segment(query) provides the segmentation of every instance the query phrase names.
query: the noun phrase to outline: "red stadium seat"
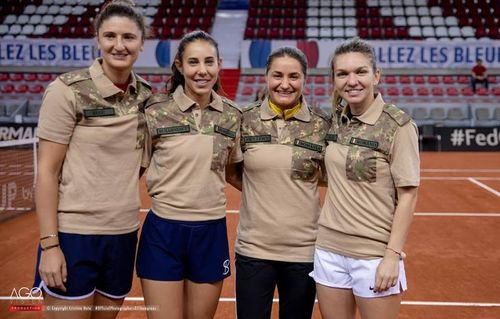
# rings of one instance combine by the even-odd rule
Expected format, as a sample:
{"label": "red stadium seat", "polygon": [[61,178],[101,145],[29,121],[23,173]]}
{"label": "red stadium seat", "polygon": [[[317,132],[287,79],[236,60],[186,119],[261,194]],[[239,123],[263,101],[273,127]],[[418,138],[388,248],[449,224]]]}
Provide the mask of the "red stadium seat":
{"label": "red stadium seat", "polygon": [[471,87],[467,86],[461,89],[461,94],[464,96],[473,96],[474,94]]}
{"label": "red stadium seat", "polygon": [[18,93],[26,93],[30,90],[29,89],[28,85],[24,84],[22,84],[16,87],[15,88],[15,92]]}
{"label": "red stadium seat", "polygon": [[386,75],[388,76],[383,77],[383,82],[387,83],[388,84],[396,84],[397,80],[395,76],[391,75]]}
{"label": "red stadium seat", "polygon": [[250,39],[254,38],[254,29],[249,27],[250,28],[246,28],[245,31],[244,35],[245,39]]}
{"label": "red stadium seat", "polygon": [[440,87],[433,87],[431,90],[431,94],[434,96],[443,96],[444,94],[444,90]]}
{"label": "red stadium seat", "polygon": [[0,93],[5,93],[7,94],[12,93],[16,90],[15,89],[14,85],[10,84],[7,84],[2,86],[0,91],[2,92]]}
{"label": "red stadium seat", "polygon": [[23,74],[21,73],[10,73],[9,77],[11,81],[16,81],[14,82],[23,81],[24,79]]}
{"label": "red stadium seat", "polygon": [[416,90],[418,96],[429,96],[429,89],[426,87],[421,87],[417,88],[417,92]]}
{"label": "red stadium seat", "polygon": [[163,80],[162,75],[150,75],[149,77],[149,81],[152,83],[161,83]]}
{"label": "red stadium seat", "polygon": [[48,73],[38,73],[37,76],[38,80],[44,82],[48,82],[52,80],[53,79],[52,74]]}
{"label": "red stadium seat", "polygon": [[488,81],[490,84],[494,84],[498,83],[497,78],[496,76],[492,75],[488,77]]}
{"label": "red stadium seat", "polygon": [[442,81],[443,79],[443,83],[448,84],[452,84],[456,83],[455,77],[454,76],[444,75]]}
{"label": "red stadium seat", "polygon": [[495,96],[500,96],[500,87],[494,87],[492,90],[492,94]]}
{"label": "red stadium seat", "polygon": [[29,92],[35,94],[39,94],[44,92],[44,86],[43,86],[39,84],[35,85],[29,88]]}
{"label": "red stadium seat", "polygon": [[24,80],[29,82],[36,81],[37,79],[37,75],[34,73],[24,73]]}
{"label": "red stadium seat", "polygon": [[9,74],[7,73],[0,73],[0,81],[7,81],[9,78]]}
{"label": "red stadium seat", "polygon": [[428,77],[428,83],[433,84],[439,84],[440,82],[439,77],[437,76],[432,75]]}
{"label": "red stadium seat", "polygon": [[245,77],[244,75],[244,80],[243,82],[247,84],[254,83],[256,82],[256,77],[252,75],[246,75]]}
{"label": "red stadium seat", "polygon": [[416,84],[423,84],[425,83],[425,79],[424,76],[420,75],[418,75],[413,77],[413,82]]}
{"label": "red stadium seat", "polygon": [[411,79],[410,77],[405,75],[401,75],[400,77],[399,75],[399,83],[404,84],[409,84],[411,83]]}
{"label": "red stadium seat", "polygon": [[305,28],[296,28],[295,31],[295,35],[296,39],[302,39],[306,38],[306,33]]}
{"label": "red stadium seat", "polygon": [[480,96],[488,96],[489,94],[489,93],[488,89],[484,88],[485,87],[480,87],[476,89],[476,94]]}
{"label": "red stadium seat", "polygon": [[242,95],[247,96],[253,95],[254,91],[252,87],[250,86],[246,86],[244,87],[243,87],[242,91]]}
{"label": "red stadium seat", "polygon": [[328,95],[327,94],[327,90],[325,88],[321,87],[316,87],[314,90],[314,95],[319,97],[324,96]]}
{"label": "red stadium seat", "polygon": [[316,76],[314,78],[314,83],[318,84],[322,84],[326,83],[325,78],[324,76],[320,75]]}
{"label": "red stadium seat", "polygon": [[448,87],[446,90],[448,96],[458,96],[459,94],[459,92],[457,88],[453,87]]}
{"label": "red stadium seat", "polygon": [[403,87],[402,91],[402,95],[405,96],[413,96],[414,94],[414,90],[410,87]]}
{"label": "red stadium seat", "polygon": [[392,39],[397,37],[397,34],[393,27],[387,27],[382,29],[383,35],[384,38],[388,39]]}
{"label": "red stadium seat", "polygon": [[469,84],[470,82],[470,78],[469,76],[461,75],[459,77],[458,75],[457,81],[458,83],[463,84]]}
{"label": "red stadium seat", "polygon": [[389,87],[387,90],[387,95],[392,96],[398,96],[399,94],[399,89],[396,87]]}

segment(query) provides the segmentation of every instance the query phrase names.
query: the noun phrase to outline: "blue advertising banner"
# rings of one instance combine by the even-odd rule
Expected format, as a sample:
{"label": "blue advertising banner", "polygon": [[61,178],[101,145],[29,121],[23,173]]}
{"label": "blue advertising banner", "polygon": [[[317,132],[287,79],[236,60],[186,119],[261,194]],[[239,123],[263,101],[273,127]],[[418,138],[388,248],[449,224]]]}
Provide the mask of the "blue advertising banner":
{"label": "blue advertising banner", "polygon": [[[100,53],[95,39],[3,39],[0,43],[0,66],[47,66],[70,67],[84,67],[89,66]],[[176,51],[178,41],[170,41],[148,40],[144,42],[144,48],[135,65],[137,67],[169,67]]]}
{"label": "blue advertising banner", "polygon": [[[481,58],[488,68],[500,68],[500,41],[484,40],[476,41],[368,41],[375,49],[378,67],[387,68],[470,68],[474,65],[477,58]],[[246,40],[242,42],[241,59],[241,68],[261,68],[265,67],[266,58],[273,50],[283,46],[293,46],[303,50],[308,59],[309,67],[314,68],[328,68],[335,48],[342,42],[329,40],[313,40],[295,40],[291,41],[277,40]]]}

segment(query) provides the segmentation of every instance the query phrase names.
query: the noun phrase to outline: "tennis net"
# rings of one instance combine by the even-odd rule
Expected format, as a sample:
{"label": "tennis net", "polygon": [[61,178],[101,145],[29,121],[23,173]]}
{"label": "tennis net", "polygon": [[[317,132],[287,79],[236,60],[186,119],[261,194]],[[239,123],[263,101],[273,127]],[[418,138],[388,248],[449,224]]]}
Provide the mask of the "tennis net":
{"label": "tennis net", "polygon": [[20,140],[0,141],[0,219],[22,212],[26,212],[34,210],[34,189],[36,174],[37,152],[38,140],[35,138]]}

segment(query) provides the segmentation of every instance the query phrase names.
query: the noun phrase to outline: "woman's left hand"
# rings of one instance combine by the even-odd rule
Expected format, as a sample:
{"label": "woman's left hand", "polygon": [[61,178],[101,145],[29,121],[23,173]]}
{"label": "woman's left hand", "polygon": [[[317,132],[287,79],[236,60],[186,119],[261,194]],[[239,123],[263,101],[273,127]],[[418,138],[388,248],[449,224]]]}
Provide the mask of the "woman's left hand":
{"label": "woman's left hand", "polygon": [[398,284],[399,272],[399,266],[400,256],[397,254],[387,249],[382,260],[378,266],[376,272],[375,278],[375,282],[373,290],[376,293],[385,291],[392,287],[396,286]]}

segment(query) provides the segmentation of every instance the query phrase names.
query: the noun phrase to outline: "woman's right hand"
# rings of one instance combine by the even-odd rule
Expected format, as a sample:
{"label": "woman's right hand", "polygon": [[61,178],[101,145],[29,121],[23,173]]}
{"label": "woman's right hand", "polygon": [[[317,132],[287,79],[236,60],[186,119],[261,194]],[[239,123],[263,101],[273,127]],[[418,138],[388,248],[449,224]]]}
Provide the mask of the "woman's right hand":
{"label": "woman's right hand", "polygon": [[67,279],[67,270],[64,255],[60,247],[56,247],[42,252],[39,267],[39,273],[42,279],[48,287],[53,287],[61,290],[66,292],[66,288],[64,284]]}

